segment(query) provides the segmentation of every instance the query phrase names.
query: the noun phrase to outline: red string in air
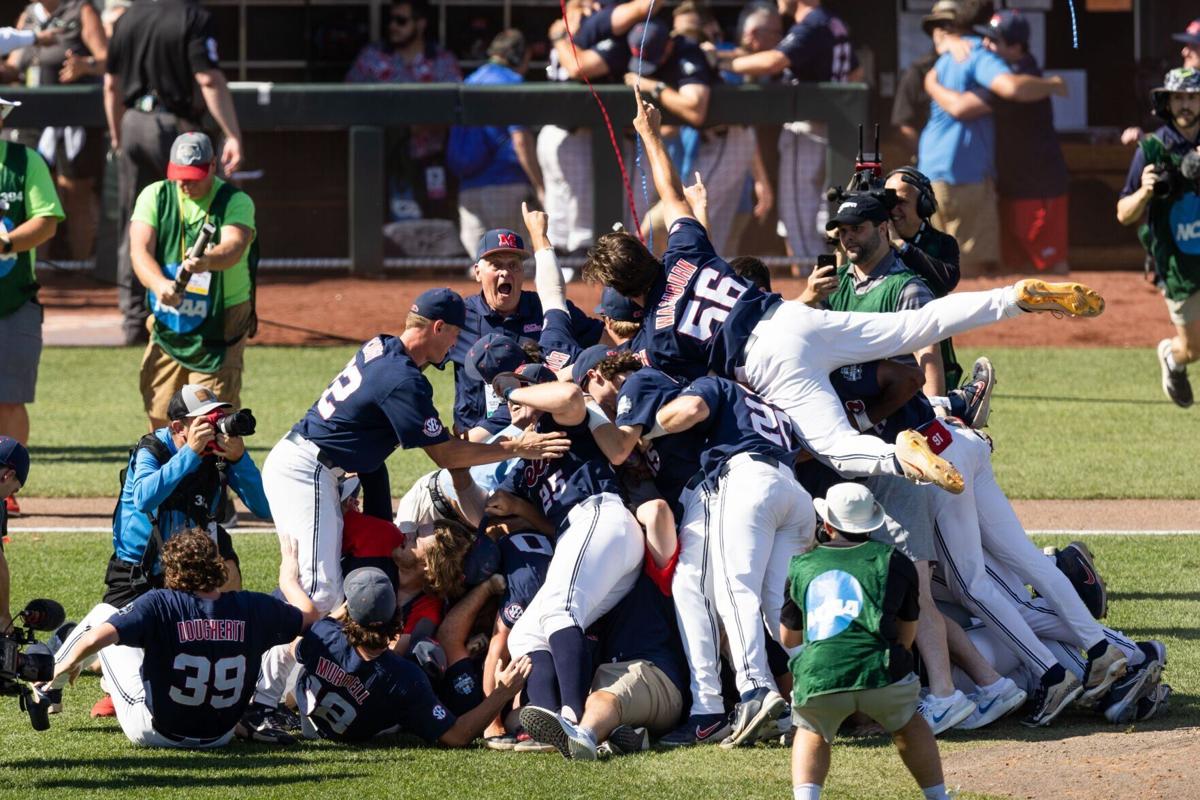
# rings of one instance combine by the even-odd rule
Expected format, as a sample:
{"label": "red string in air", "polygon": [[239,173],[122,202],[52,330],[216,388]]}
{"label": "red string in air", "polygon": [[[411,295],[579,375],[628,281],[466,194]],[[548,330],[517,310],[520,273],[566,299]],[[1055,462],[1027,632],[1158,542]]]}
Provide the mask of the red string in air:
{"label": "red string in air", "polygon": [[[639,239],[644,243],[631,184],[607,109],[585,73],[580,68],[580,75],[600,109],[617,162],[626,196],[633,219],[635,232]],[[581,66],[572,32],[567,19],[565,0],[560,0],[560,7],[565,29],[577,67]],[[593,180],[599,180],[601,176],[593,176]],[[599,236],[601,232],[597,231],[594,235]]]}

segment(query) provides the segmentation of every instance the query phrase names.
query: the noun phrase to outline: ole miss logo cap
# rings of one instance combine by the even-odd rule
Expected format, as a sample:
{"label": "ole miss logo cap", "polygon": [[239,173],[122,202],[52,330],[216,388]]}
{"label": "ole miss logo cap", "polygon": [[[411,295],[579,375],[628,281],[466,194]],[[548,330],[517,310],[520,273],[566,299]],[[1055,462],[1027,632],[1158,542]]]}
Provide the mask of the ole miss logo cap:
{"label": "ole miss logo cap", "polygon": [[599,304],[595,309],[595,313],[603,315],[615,321],[632,322],[640,322],[645,314],[642,307],[634,301],[622,295],[611,287],[605,287]]}
{"label": "ole miss logo cap", "polygon": [[503,333],[492,333],[481,337],[470,348],[464,361],[464,368],[467,375],[471,380],[490,383],[501,372],[512,372],[528,361],[528,357],[518,341]]}
{"label": "ole miss logo cap", "polygon": [[1172,35],[1172,39],[1187,44],[1195,46],[1200,45],[1200,18],[1192,21],[1187,27],[1184,32]]}
{"label": "ole miss logo cap", "polygon": [[455,292],[448,288],[435,288],[424,292],[416,298],[411,307],[410,311],[430,320],[440,320],[460,328],[465,325],[465,304],[461,297]]}
{"label": "ole miss logo cap", "polygon": [[1016,10],[1004,10],[993,14],[987,26],[977,26],[974,31],[985,38],[998,39],[1007,45],[1020,44],[1028,45],[1030,34],[1030,26],[1028,20]]}
{"label": "ole miss logo cap", "polygon": [[489,255],[499,252],[514,252],[526,257],[530,255],[521,236],[512,230],[504,229],[493,229],[486,232],[482,238],[476,251],[476,262]]}

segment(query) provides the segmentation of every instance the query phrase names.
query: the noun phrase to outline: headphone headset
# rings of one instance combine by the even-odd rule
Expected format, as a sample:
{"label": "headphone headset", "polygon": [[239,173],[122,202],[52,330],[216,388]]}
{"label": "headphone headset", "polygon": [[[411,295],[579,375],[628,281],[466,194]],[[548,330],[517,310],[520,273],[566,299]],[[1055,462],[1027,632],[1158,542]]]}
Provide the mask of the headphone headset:
{"label": "headphone headset", "polygon": [[931,183],[925,175],[913,167],[907,166],[902,166],[891,171],[887,176],[899,175],[902,181],[914,187],[918,190],[916,209],[918,216],[926,221],[938,212],[938,203]]}

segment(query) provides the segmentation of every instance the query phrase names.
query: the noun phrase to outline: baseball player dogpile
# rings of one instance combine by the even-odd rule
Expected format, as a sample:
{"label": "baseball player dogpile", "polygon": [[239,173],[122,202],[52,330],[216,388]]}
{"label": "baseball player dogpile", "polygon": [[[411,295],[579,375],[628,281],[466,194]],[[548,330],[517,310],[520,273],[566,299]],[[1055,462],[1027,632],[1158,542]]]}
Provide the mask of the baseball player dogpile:
{"label": "baseball player dogpile", "polygon": [[[1103,313],[1104,299],[1084,285],[1031,279],[988,291],[945,294],[898,310],[863,311],[862,293],[897,285],[862,281],[861,272],[922,281],[892,256],[886,191],[847,193],[826,228],[842,244],[843,265],[815,271],[802,298],[784,299],[755,276],[742,277],[712,245],[701,193],[685,194],[660,136],[660,111],[639,95],[635,121],[669,236],[661,261],[627,230],[602,234],[589,252],[583,277],[606,287],[596,322],[568,303],[551,232],[578,224],[521,206],[527,231],[488,231],[475,267],[506,321],[446,288],[426,291],[411,304],[401,332],[367,340],[265,459],[262,484],[282,547],[277,595],[219,591],[227,578],[222,554],[204,530],[171,535],[161,550],[165,584],[122,608],[97,605],[58,647],[53,680],[35,687],[33,702],[55,713],[77,671],[98,659],[122,730],[137,745],[195,748],[224,746],[235,736],[284,745],[309,737],[356,743],[399,731],[452,747],[483,739],[487,748],[591,760],[661,747],[791,745],[795,797],[820,797],[829,764],[829,744],[840,729],[878,726],[892,735],[925,798],[947,797],[935,737],[948,729],[979,729],[1013,713],[1027,726],[1047,726],[1074,703],[1117,725],[1154,717],[1168,708],[1165,647],[1104,626],[1108,600],[1097,566],[1082,543],[1046,554],[1031,543],[993,473],[986,426],[996,374],[985,357],[942,397],[927,397],[913,354],[967,330],[1043,314],[1090,318]],[[396,448],[423,449],[431,464],[393,510],[385,460]],[[440,420],[423,367],[454,362],[460,419],[452,431]],[[535,290],[525,290],[517,261],[533,256]]]}

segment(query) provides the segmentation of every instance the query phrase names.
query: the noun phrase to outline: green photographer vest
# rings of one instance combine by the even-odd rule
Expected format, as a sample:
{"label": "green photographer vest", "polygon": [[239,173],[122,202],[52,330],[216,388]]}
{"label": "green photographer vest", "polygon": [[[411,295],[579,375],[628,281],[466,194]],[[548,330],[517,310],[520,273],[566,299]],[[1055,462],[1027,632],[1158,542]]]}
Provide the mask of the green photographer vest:
{"label": "green photographer vest", "polygon": [[[33,252],[28,251],[0,256],[0,317],[5,317],[13,313],[28,301],[35,298],[39,287],[36,281]],[[5,231],[10,231],[27,221],[25,190],[28,153],[27,147],[13,142],[7,142],[0,177],[0,197],[7,201],[7,209],[2,212]]]}
{"label": "green photographer vest", "polygon": [[[1145,249],[1154,259],[1156,270],[1163,283],[1166,298],[1176,301],[1183,301],[1200,289],[1200,196],[1193,190],[1177,190],[1168,197],[1152,197],[1148,212],[1148,222],[1139,227],[1138,236]],[[1183,155],[1170,152],[1163,141],[1154,135],[1148,135],[1138,143],[1147,163],[1168,167],[1178,173]]]}
{"label": "green photographer vest", "polygon": [[[865,294],[860,295],[855,292],[853,274],[849,265],[838,267],[839,286],[827,300],[830,309],[838,311],[877,313],[891,313],[897,311],[904,288],[912,281],[922,280],[916,273],[906,270],[889,275]],[[940,345],[947,391],[958,387],[964,371],[958,363],[951,339],[944,339]]]}
{"label": "green photographer vest", "polygon": [[[217,372],[223,363],[227,348],[253,332],[255,325],[253,313],[249,329],[227,340],[225,331],[224,273],[214,270],[206,287],[193,281],[188,287],[179,306],[174,308],[160,305],[153,292],[147,291],[148,304],[155,316],[154,339],[173,359],[190,370],[209,374]],[[158,224],[155,256],[166,277],[175,277],[188,249],[198,238],[204,220],[188,225],[183,221],[177,189],[171,181],[164,181],[156,195]],[[240,190],[225,182],[217,190],[210,204],[206,219],[217,227],[210,243],[219,244],[229,202]],[[256,276],[259,253],[256,235],[249,245],[247,260],[250,277],[252,310],[254,305]]]}

